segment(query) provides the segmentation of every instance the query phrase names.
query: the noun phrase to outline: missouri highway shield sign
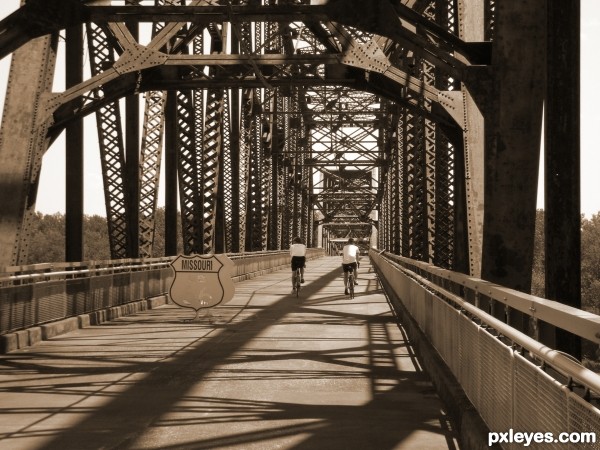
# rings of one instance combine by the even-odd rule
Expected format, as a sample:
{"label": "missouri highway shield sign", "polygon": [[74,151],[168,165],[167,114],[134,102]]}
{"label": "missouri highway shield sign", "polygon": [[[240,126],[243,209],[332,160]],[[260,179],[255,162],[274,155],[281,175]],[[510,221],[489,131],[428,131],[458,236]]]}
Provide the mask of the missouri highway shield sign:
{"label": "missouri highway shield sign", "polygon": [[233,265],[232,261],[224,254],[217,255],[180,255],[170,263],[175,274],[169,292],[172,301],[179,306],[194,309],[197,314],[200,309],[213,307],[232,298],[235,290],[230,270]]}

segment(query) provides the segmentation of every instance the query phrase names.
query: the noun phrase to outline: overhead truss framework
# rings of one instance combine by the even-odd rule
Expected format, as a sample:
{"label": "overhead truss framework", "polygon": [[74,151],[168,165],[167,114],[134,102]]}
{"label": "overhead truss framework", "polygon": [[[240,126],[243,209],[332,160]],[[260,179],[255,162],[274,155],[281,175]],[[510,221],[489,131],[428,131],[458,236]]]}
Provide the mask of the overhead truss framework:
{"label": "overhead truss framework", "polygon": [[[167,192],[166,252],[205,253],[284,249],[295,235],[315,246],[355,236],[367,244],[471,274],[503,277],[494,264],[511,262],[485,259],[502,247],[528,261],[529,234],[535,210],[529,191],[538,182],[532,172],[539,158],[539,119],[532,120],[526,130],[514,126],[522,117],[541,117],[543,64],[536,56],[521,58],[518,65],[506,63],[525,48],[527,55],[539,55],[547,25],[543,18],[544,0],[533,0],[531,5],[510,5],[489,0],[318,0],[124,0],[120,1],[32,0],[0,22],[0,58],[13,54],[0,140],[0,155],[6,182],[0,198],[2,208],[0,265],[24,263],[42,156],[56,136],[91,114],[96,114],[112,257],[153,256],[155,214],[162,171]],[[58,42],[64,42],[65,31],[85,27],[88,46],[86,69],[66,67],[85,76],[60,92],[51,85]],[[122,99],[143,105],[139,159],[127,150],[132,126],[126,127]],[[516,219],[499,231],[491,218],[509,209],[528,224],[523,228]],[[16,132],[9,127],[22,115],[20,104],[36,105]],[[508,188],[511,169],[519,170],[526,189]],[[517,207],[520,194],[527,191],[526,200]],[[175,235],[179,233],[183,248],[177,248]],[[180,229],[173,214],[180,210]]]}

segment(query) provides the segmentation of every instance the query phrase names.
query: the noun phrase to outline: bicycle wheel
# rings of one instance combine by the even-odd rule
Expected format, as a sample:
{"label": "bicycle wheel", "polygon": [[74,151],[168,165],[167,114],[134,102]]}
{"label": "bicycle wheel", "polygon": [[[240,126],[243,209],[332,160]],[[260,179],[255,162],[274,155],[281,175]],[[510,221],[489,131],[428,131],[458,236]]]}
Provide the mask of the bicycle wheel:
{"label": "bicycle wheel", "polygon": [[351,299],[355,298],[354,297],[354,276],[353,272],[350,272],[348,275],[348,291]]}
{"label": "bicycle wheel", "polygon": [[299,269],[297,269],[295,279],[296,295],[298,298],[299,294],[301,286],[301,274]]}

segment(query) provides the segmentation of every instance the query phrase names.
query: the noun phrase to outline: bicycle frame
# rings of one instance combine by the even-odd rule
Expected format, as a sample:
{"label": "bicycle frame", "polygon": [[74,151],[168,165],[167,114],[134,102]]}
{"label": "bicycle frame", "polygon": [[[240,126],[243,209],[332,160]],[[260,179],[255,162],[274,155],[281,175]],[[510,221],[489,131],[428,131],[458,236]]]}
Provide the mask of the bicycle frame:
{"label": "bicycle frame", "polygon": [[299,296],[299,292],[301,287],[301,269],[297,268],[294,273],[294,287],[296,294],[297,298]]}
{"label": "bicycle frame", "polygon": [[355,277],[353,268],[348,272],[347,283],[347,288],[350,298],[353,299],[354,297],[354,285],[355,287],[354,281],[354,277]]}

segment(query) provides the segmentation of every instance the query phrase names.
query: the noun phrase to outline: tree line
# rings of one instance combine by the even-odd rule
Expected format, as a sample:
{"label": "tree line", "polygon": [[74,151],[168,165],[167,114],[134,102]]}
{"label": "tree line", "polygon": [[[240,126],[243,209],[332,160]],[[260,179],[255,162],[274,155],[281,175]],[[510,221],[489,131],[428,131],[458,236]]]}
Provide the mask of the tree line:
{"label": "tree line", "polygon": [[[32,227],[28,253],[27,264],[34,264],[48,262],[65,262],[65,215],[61,213],[49,214],[44,214],[37,212],[32,222]],[[98,215],[84,215],[83,222],[83,261],[110,260],[109,236],[106,218]],[[164,239],[165,221],[165,207],[156,209],[155,218],[155,239],[152,257],[165,256],[165,243]]]}
{"label": "tree line", "polygon": [[[581,222],[581,297],[582,309],[589,311],[596,314],[600,314],[600,212],[587,219],[582,215]],[[544,231],[544,210],[538,210],[536,216],[536,223],[534,243],[534,261],[532,275],[532,294],[540,297],[545,298],[545,272]]]}

